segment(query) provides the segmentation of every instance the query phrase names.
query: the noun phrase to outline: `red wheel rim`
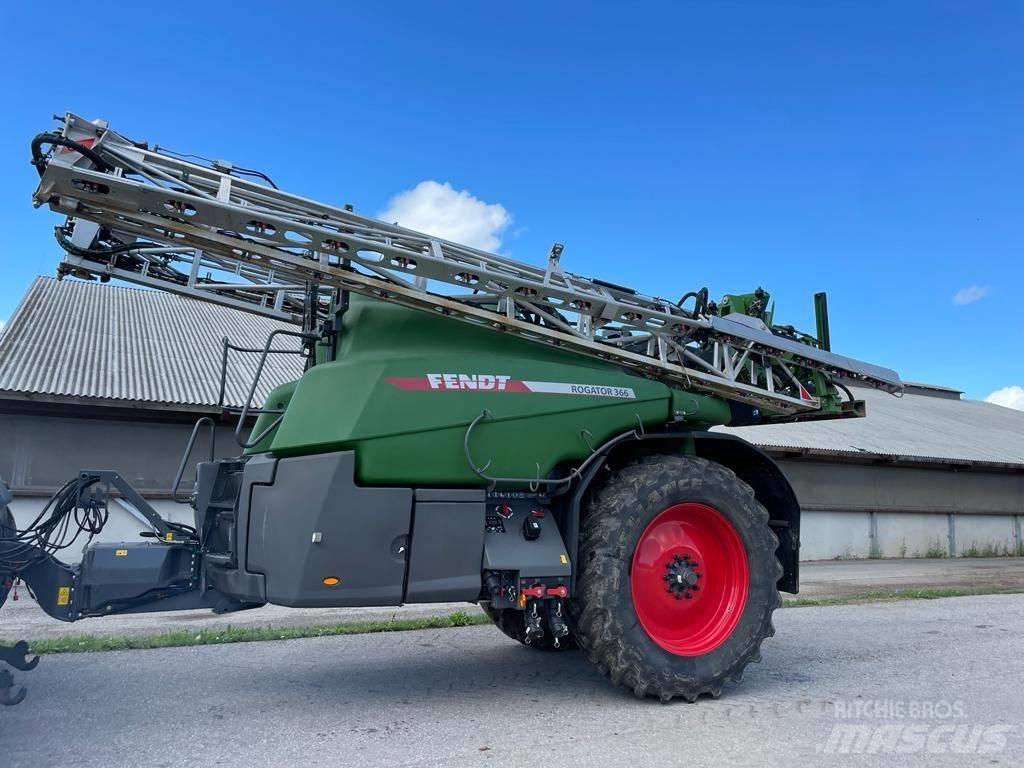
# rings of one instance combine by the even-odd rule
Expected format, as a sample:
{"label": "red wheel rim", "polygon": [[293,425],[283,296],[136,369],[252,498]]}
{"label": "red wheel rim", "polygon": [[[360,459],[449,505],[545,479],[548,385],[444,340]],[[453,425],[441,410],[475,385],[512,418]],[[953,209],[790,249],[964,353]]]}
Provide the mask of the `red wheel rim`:
{"label": "red wheel rim", "polygon": [[734,526],[716,509],[702,503],[681,503],[665,509],[650,522],[637,543],[630,572],[633,604],[642,627],[656,644],[665,650],[681,656],[699,656],[714,650],[730,636],[742,615],[748,594],[749,572],[745,549]]}

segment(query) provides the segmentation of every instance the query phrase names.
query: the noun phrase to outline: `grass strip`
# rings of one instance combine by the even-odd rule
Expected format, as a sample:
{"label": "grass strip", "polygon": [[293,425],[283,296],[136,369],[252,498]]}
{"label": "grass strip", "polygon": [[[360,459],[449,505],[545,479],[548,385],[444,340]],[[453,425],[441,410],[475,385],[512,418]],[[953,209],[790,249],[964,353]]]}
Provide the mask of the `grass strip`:
{"label": "grass strip", "polygon": [[1011,587],[989,585],[972,587],[934,587],[863,591],[847,595],[822,597],[818,598],[802,597],[784,598],[783,607],[818,607],[877,602],[889,602],[919,599],[927,600],[954,597],[1000,594],[1015,594],[1024,592],[1024,587]]}
{"label": "grass strip", "polygon": [[[341,623],[329,625],[282,627],[225,627],[194,630],[177,630],[159,634],[138,636],[107,636],[86,634],[42,639],[29,643],[33,653],[44,654],[94,652],[226,644],[389,632],[474,626],[489,624],[490,620],[485,615],[458,611],[445,616]],[[945,587],[866,591],[847,595],[816,598],[786,598],[782,607],[790,608],[831,606],[864,603],[999,594],[1024,593],[1021,587],[980,586],[976,587]]]}
{"label": "grass strip", "polygon": [[70,653],[180,647],[283,640],[306,638],[473,626],[491,623],[487,616],[458,611],[449,615],[432,617],[352,622],[314,626],[272,627],[236,627],[230,626],[192,630],[177,630],[152,635],[130,636],[109,636],[85,634],[42,639],[29,643],[33,653],[40,654]]}

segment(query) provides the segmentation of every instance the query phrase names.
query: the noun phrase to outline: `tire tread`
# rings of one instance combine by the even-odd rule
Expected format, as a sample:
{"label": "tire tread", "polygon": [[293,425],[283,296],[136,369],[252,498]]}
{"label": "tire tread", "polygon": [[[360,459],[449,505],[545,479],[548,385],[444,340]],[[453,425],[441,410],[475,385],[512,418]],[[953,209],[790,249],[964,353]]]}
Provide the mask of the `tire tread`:
{"label": "tire tread", "polygon": [[[761,643],[775,633],[771,615],[782,601],[775,585],[784,570],[775,555],[779,541],[768,525],[768,512],[756,499],[753,489],[725,466],[695,457],[655,455],[639,458],[611,472],[601,485],[591,491],[586,515],[581,525],[580,568],[573,605],[577,640],[589,659],[614,683],[631,689],[640,699],[651,695],[666,703],[676,697],[692,702],[702,695],[720,697],[724,681],[740,682],[747,665],[761,660]],[[727,669],[710,680],[683,674],[644,655],[643,650],[629,646],[623,639],[637,621],[634,610],[617,610],[614,595],[620,579],[627,578],[632,553],[622,553],[621,541],[624,527],[639,526],[644,509],[668,504],[664,499],[682,493],[697,480],[738,491],[747,497],[757,525],[752,529],[761,532],[757,546],[770,561],[771,593],[746,651]]]}

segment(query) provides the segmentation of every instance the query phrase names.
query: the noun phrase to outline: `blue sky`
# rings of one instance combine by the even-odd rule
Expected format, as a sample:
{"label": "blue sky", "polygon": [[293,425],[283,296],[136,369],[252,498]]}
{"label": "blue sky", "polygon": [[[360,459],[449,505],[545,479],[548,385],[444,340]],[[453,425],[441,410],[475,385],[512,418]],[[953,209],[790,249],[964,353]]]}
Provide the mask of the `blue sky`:
{"label": "blue sky", "polygon": [[541,264],[552,241],[564,242],[566,268],[666,296],[708,285],[713,295],[765,286],[778,299],[777,319],[813,329],[812,293],[829,291],[834,350],[896,368],[905,378],[957,386],[978,399],[1007,386],[1024,386],[1024,317],[1019,306],[1024,285],[1024,5],[1018,2],[864,2],[599,4],[339,3],[184,3],[153,13],[138,3],[68,6],[66,17],[20,1],[0,8],[0,36],[5,58],[4,118],[0,123],[0,320],[7,319],[35,274],[52,274],[58,258],[51,232],[57,216],[30,208],[36,173],[28,164],[30,138],[52,126],[51,114],[68,110],[104,119],[128,136],[265,170],[285,189],[371,213],[404,211],[403,223],[430,214],[463,222],[467,238],[482,238],[510,256]]}

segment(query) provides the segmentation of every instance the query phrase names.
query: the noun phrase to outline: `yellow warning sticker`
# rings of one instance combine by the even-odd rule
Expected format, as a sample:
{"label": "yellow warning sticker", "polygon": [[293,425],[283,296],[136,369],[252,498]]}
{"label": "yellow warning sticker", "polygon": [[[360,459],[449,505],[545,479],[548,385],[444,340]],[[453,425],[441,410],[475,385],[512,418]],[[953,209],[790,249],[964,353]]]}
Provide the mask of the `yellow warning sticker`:
{"label": "yellow warning sticker", "polygon": [[63,586],[58,588],[57,605],[60,606],[65,606],[69,604],[70,598],[70,587]]}
{"label": "yellow warning sticker", "polygon": [[567,554],[561,554],[560,556],[560,560],[562,564],[568,564]]}
{"label": "yellow warning sticker", "polygon": [[169,532],[165,534],[165,541],[169,542],[173,541],[173,532]]}
{"label": "yellow warning sticker", "polygon": [[115,557],[126,557],[128,554],[128,550],[123,548],[115,549]]}

